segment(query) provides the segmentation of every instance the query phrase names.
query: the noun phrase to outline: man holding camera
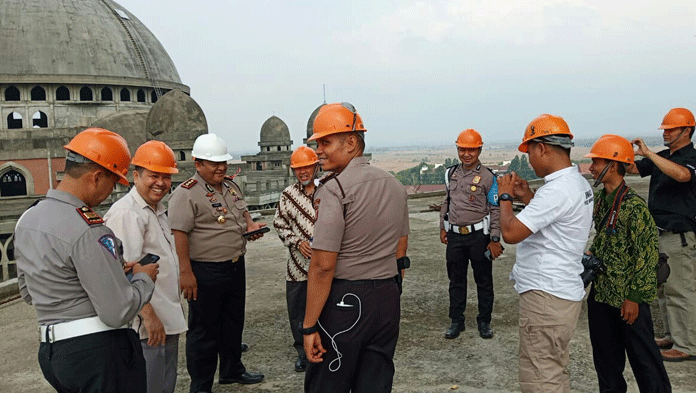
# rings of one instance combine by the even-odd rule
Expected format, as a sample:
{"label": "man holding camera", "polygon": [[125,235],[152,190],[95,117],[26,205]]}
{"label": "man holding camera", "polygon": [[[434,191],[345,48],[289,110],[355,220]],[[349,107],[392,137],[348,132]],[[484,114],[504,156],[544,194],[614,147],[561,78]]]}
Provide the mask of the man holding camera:
{"label": "man holding camera", "polygon": [[654,334],[649,302],[655,299],[657,293],[658,231],[645,202],[623,181],[627,166],[634,163],[634,153],[631,143],[624,138],[614,135],[603,135],[593,146],[587,157],[593,159],[590,169],[596,185],[603,184],[603,188],[596,197],[593,217],[596,233],[589,252],[602,261],[602,268],[597,272],[587,301],[589,329],[595,367],[598,377],[600,392],[611,392],[626,391],[627,387],[623,374],[627,354],[640,392],[671,392],[671,387],[658,346],[653,339]]}
{"label": "man holding camera", "polygon": [[483,144],[481,135],[473,129],[468,129],[461,132],[456,141],[457,151],[461,164],[447,168],[445,181],[447,186],[447,193],[440,212],[440,241],[447,246],[446,250],[447,270],[449,281],[449,316],[452,322],[445,334],[446,339],[455,339],[464,328],[464,313],[466,308],[467,290],[467,269],[470,261],[477,287],[478,307],[477,323],[480,337],[487,339],[494,337],[490,325],[494,299],[492,267],[492,261],[501,254],[499,214],[496,177],[490,169],[482,165],[479,159]]}
{"label": "man holding camera", "polygon": [[665,361],[673,361],[696,360],[696,268],[695,263],[696,233],[696,151],[691,141],[696,124],[694,116],[687,108],[673,108],[665,116],[660,127],[663,131],[663,142],[668,148],[656,153],[651,151],[640,138],[633,141],[638,147],[637,154],[645,157],[628,169],[632,173],[639,173],[642,177],[651,176],[648,206],[657,226],[660,230],[659,240],[660,250],[669,256],[671,274],[665,284],[658,290],[658,297],[667,336],[657,340],[659,347],[666,349],[662,354]]}
{"label": "man holding camera", "polygon": [[134,186],[128,194],[114,203],[105,216],[105,223],[123,243],[123,256],[127,261],[140,260],[149,253],[159,256],[160,271],[151,302],[145,305],[133,322],[133,327],[139,334],[146,364],[148,393],[173,393],[176,385],[179,335],[187,330],[186,320],[182,308],[179,287],[179,265],[171,229],[165,206],[161,201],[170,191],[172,174],[178,173],[174,152],[163,142],[154,140],[145,143],[138,148],[132,160]]}
{"label": "man holding camera", "polygon": [[[511,277],[519,294],[519,317],[520,353],[519,377],[522,393],[557,392],[571,392],[567,368],[569,357],[569,344],[576,326],[585,292],[580,274],[583,270],[581,259],[591,229],[593,192],[590,186],[570,161],[570,150],[573,137],[565,120],[561,117],[545,114],[534,119],[527,127],[519,150],[528,154],[530,162],[537,176],[544,177],[544,184],[535,193],[530,190],[527,182],[513,172],[498,178],[501,228],[505,242],[511,244],[519,243]],[[527,206],[517,215],[513,215],[512,199],[521,199]]]}

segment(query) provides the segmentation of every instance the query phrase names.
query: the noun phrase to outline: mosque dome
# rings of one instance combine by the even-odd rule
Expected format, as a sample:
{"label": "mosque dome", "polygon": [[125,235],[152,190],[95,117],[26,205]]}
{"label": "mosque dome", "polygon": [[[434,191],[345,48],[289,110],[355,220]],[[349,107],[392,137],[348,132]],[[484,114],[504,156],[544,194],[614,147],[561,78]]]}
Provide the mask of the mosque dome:
{"label": "mosque dome", "polygon": [[152,86],[164,89],[180,89],[188,92],[189,88],[182,84],[175,65],[161,44],[140,20],[116,2],[109,0],[2,0],[0,4],[0,25],[2,29],[0,40],[0,83],[44,83],[122,85],[129,86]]}
{"label": "mosque dome", "polygon": [[311,137],[313,134],[313,124],[315,119],[317,115],[320,110],[326,103],[324,103],[316,108],[311,114],[308,120],[307,125],[307,138]]}
{"label": "mosque dome", "polygon": [[290,133],[287,124],[276,116],[272,116],[264,122],[261,128],[259,146],[263,147],[268,146],[272,146],[291,145],[292,141],[290,137]]}

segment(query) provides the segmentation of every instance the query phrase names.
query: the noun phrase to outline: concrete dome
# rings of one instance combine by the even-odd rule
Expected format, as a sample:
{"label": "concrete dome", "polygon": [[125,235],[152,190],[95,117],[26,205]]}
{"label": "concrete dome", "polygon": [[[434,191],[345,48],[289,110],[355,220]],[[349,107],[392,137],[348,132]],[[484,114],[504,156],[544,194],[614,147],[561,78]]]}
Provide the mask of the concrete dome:
{"label": "concrete dome", "polygon": [[62,83],[130,85],[135,86],[153,86],[153,80],[163,89],[181,89],[188,92],[189,88],[182,84],[174,63],[156,37],[133,14],[112,0],[2,0],[0,4],[0,25],[3,29],[0,40],[0,83],[51,83],[55,81]]}
{"label": "concrete dome", "polygon": [[320,110],[326,103],[324,103],[316,108],[311,114],[308,120],[307,127],[307,138],[311,137],[313,134],[313,124],[315,119],[317,115]]}
{"label": "concrete dome", "polygon": [[261,128],[259,146],[267,146],[288,145],[292,144],[288,127],[285,122],[276,116],[272,116],[264,122]]}

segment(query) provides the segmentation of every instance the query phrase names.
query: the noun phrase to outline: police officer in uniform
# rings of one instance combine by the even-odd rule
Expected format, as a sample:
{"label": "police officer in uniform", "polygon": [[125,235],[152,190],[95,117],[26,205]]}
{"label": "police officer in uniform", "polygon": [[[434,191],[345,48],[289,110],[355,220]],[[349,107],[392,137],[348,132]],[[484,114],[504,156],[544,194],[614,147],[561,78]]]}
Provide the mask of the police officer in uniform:
{"label": "police officer in uniform", "polygon": [[[195,160],[196,174],[174,190],[169,201],[169,212],[180,265],[180,284],[183,295],[189,302],[189,310],[186,349],[187,367],[191,378],[190,393],[211,392],[219,355],[220,361],[219,384],[239,383],[246,384],[260,383],[263,379],[263,374],[246,371],[241,358],[245,303],[245,261],[246,241],[243,234],[259,229],[266,225],[253,222],[248,211],[240,189],[231,177],[227,177],[227,161],[231,159],[224,141],[214,134],[202,134],[194,143],[192,154]],[[254,240],[263,235],[255,235],[248,239]]]}
{"label": "police officer in uniform", "polygon": [[464,323],[467,292],[467,268],[470,260],[477,288],[479,313],[477,319],[479,333],[482,338],[488,339],[493,337],[493,332],[490,326],[494,298],[492,270],[492,261],[501,254],[499,213],[496,176],[490,169],[482,165],[479,159],[483,144],[480,134],[471,128],[460,132],[456,142],[458,155],[461,163],[449,168],[446,172],[447,193],[440,212],[440,241],[447,246],[446,253],[450,300],[449,315],[452,322],[445,334],[445,338],[450,339],[457,338],[465,327]]}
{"label": "police officer in uniform", "polygon": [[128,324],[152,296],[158,265],[127,264],[126,269],[132,268],[134,274],[130,282],[125,276],[120,241],[92,209],[110,195],[116,182],[128,185],[126,175],[130,161],[130,155],[126,141],[119,135],[103,129],[91,128],[79,133],[64,147],[68,150],[64,178],[56,188],[48,191],[46,198],[25,212],[17,223],[15,237],[19,288],[24,301],[35,306],[40,330],[39,364],[46,379],[58,392],[146,392],[145,362],[137,334]]}
{"label": "police officer in uniform", "polygon": [[665,116],[660,127],[663,131],[664,144],[668,148],[656,153],[651,151],[640,138],[632,142],[638,147],[637,154],[645,157],[627,169],[633,173],[639,173],[642,177],[651,176],[648,203],[648,207],[660,231],[659,239],[660,251],[668,254],[671,273],[667,281],[658,291],[658,298],[667,336],[656,340],[659,346],[664,349],[662,353],[664,360],[677,362],[687,360],[696,360],[696,266],[694,260],[696,244],[696,151],[691,141],[696,123],[693,113],[686,108],[673,108]]}
{"label": "police officer in uniform", "polygon": [[318,141],[317,153],[323,170],[332,172],[315,193],[314,202],[317,212],[308,279],[306,313],[299,330],[304,336],[304,348],[309,361],[305,381],[305,392],[391,392],[394,372],[393,357],[398,338],[400,314],[400,295],[396,277],[400,274],[397,259],[405,257],[409,227],[406,193],[402,185],[389,173],[371,166],[363,156],[365,130],[362,120],[353,106],[347,103],[336,103],[323,106],[315,118],[313,135],[308,139]]}

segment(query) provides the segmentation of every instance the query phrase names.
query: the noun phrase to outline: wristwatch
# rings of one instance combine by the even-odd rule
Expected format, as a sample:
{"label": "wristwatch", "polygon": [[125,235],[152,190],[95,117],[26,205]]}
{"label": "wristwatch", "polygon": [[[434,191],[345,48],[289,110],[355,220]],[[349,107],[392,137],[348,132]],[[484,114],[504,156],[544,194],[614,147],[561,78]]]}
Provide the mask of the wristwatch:
{"label": "wristwatch", "polygon": [[500,237],[498,236],[491,236],[491,241],[494,242],[500,242]]}
{"label": "wristwatch", "polygon": [[300,321],[298,327],[298,332],[303,335],[309,335],[314,333],[318,331],[319,327],[317,322],[314,326],[308,328],[304,328],[302,323],[304,322]]}
{"label": "wristwatch", "polygon": [[499,196],[499,201],[511,201],[511,202],[515,199],[511,195],[507,193],[504,193]]}

